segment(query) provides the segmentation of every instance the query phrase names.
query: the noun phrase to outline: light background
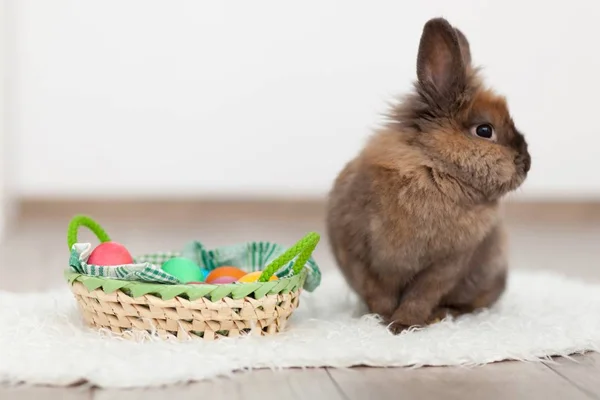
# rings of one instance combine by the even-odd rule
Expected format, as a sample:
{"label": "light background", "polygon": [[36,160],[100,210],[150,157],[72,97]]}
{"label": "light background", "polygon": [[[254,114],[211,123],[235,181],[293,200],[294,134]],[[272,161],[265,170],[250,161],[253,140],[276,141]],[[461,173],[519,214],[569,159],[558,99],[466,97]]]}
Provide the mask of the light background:
{"label": "light background", "polygon": [[598,127],[600,80],[600,54],[596,46],[600,33],[600,2],[577,0],[567,2],[527,1],[432,0],[407,2],[392,0],[352,1],[316,0],[297,2],[267,1],[144,1],[10,0],[8,40],[13,44],[4,61],[13,73],[8,94],[12,143],[14,194],[20,197],[133,197],[137,198],[268,197],[320,198],[326,194],[338,170],[357,152],[386,109],[386,102],[407,90],[415,76],[415,56],[423,23],[430,17],[445,16],[469,37],[475,62],[484,65],[487,80],[508,98],[516,123],[530,142],[534,165],[529,180],[518,196],[524,199],[600,198],[600,133]]}

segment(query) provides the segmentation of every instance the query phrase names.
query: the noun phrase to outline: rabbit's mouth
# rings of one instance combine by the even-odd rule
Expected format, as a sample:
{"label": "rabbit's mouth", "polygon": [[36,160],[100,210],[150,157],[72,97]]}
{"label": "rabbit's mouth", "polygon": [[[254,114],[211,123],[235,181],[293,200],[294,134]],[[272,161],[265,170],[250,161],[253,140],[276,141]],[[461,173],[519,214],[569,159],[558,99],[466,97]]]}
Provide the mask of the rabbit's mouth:
{"label": "rabbit's mouth", "polygon": [[514,163],[506,162],[489,169],[485,172],[480,169],[476,170],[463,170],[461,174],[454,175],[454,179],[458,182],[461,187],[461,193],[467,198],[472,201],[481,202],[497,201],[509,193],[517,189],[522,185],[526,178],[530,162],[524,159],[518,163]]}

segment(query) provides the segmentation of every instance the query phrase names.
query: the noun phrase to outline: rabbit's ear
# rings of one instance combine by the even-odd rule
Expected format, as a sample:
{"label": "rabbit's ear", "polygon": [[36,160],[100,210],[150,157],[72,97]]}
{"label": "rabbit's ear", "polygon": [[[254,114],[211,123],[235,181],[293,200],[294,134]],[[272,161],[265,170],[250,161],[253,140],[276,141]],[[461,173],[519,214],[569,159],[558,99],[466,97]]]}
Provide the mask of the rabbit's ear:
{"label": "rabbit's ear", "polygon": [[436,18],[428,21],[423,28],[417,59],[417,74],[420,85],[439,103],[443,103],[443,100],[452,100],[463,89],[466,82],[466,71],[465,58],[470,59],[470,53],[465,37],[466,51],[461,51],[461,46],[459,42],[459,34],[444,18]]}
{"label": "rabbit's ear", "polygon": [[465,35],[459,29],[455,28],[454,27],[459,42],[463,63],[465,67],[469,67],[471,64],[471,57],[470,46],[468,41]]}

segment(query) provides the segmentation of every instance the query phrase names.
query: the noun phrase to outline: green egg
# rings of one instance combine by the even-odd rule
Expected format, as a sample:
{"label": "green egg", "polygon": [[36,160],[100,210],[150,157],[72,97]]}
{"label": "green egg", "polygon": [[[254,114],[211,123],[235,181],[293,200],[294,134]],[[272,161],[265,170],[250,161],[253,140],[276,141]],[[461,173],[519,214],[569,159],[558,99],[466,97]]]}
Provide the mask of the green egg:
{"label": "green egg", "polygon": [[169,260],[162,265],[162,270],[179,279],[182,283],[195,282],[202,281],[203,275],[201,268],[197,264],[191,260],[186,258],[176,257]]}

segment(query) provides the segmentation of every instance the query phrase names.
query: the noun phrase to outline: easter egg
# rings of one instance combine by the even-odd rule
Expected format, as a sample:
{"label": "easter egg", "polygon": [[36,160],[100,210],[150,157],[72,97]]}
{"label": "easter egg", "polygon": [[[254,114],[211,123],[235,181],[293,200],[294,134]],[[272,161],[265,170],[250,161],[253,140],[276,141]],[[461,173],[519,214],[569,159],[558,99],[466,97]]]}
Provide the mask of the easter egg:
{"label": "easter egg", "polygon": [[210,284],[227,284],[232,283],[237,281],[237,279],[236,277],[228,276],[223,276],[214,279],[210,281]]}
{"label": "easter egg", "polygon": [[109,266],[129,264],[133,264],[133,258],[127,249],[121,244],[114,242],[104,242],[99,245],[93,250],[88,258],[87,263],[92,265],[105,266]]}
{"label": "easter egg", "polygon": [[206,278],[206,283],[212,283],[216,279],[222,277],[232,277],[236,280],[246,275],[246,272],[238,268],[231,266],[222,266],[217,268],[210,272]]}
{"label": "easter egg", "polygon": [[209,271],[205,269],[201,269],[202,277],[202,281],[206,281],[207,277],[209,273]]}
{"label": "easter egg", "polygon": [[[238,280],[238,282],[250,283],[251,282],[257,282],[263,271],[257,271],[246,274]],[[273,281],[279,279],[274,275],[270,277],[269,281]]]}
{"label": "easter egg", "polygon": [[177,278],[180,282],[184,283],[193,282],[197,282],[202,281],[202,270],[196,263],[189,259],[181,257],[176,257],[168,260],[161,266],[162,270]]}

